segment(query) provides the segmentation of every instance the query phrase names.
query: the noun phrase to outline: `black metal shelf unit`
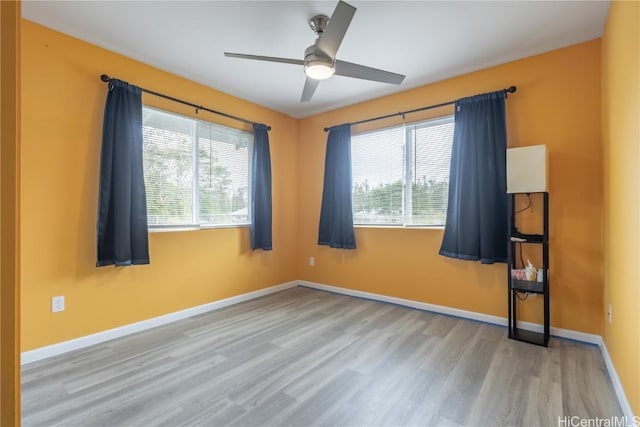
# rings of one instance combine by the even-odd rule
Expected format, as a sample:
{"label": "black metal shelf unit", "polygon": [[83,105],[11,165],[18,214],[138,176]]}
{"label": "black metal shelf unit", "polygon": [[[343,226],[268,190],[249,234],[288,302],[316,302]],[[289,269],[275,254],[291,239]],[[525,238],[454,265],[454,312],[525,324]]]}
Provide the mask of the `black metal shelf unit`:
{"label": "black metal shelf unit", "polygon": [[[515,194],[509,194],[508,200],[510,237],[508,247],[508,312],[509,316],[508,325],[508,334],[509,338],[547,347],[550,334],[549,308],[549,197],[548,192],[542,192],[543,204],[543,234],[524,234],[517,231],[516,225],[515,202]],[[542,282],[512,279],[512,269],[516,269],[516,259],[515,255],[517,246],[522,244],[535,244],[541,246],[543,262],[542,269]],[[543,333],[535,332],[518,328],[517,307],[519,299],[518,293],[540,294],[543,298],[543,316],[544,320]]]}

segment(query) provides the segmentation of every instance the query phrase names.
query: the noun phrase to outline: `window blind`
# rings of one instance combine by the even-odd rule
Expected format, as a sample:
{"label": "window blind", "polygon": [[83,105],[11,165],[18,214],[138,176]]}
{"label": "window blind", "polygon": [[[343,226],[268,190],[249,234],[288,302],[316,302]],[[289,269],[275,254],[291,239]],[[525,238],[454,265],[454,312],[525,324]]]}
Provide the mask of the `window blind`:
{"label": "window blind", "polygon": [[161,225],[194,225],[193,216],[194,206],[193,191],[194,185],[193,178],[194,170],[193,159],[195,128],[195,121],[190,119],[156,110],[143,108],[143,157],[144,173],[147,201],[148,223],[149,227]]}
{"label": "window blind", "polygon": [[394,127],[352,136],[352,197],[354,224],[402,224],[404,219],[403,193],[404,157],[404,129],[400,127]]}
{"label": "window blind", "polygon": [[248,223],[248,217],[249,147],[251,140],[251,135],[247,133],[205,122],[199,122],[198,158],[199,178],[199,220],[201,224],[219,225],[233,223]]}
{"label": "window blind", "polygon": [[148,221],[150,227],[175,226],[228,225],[248,223],[249,164],[252,134],[242,131],[150,108],[143,107],[143,158],[147,199]]}
{"label": "window blind", "polygon": [[352,138],[352,191],[354,224],[396,225],[417,226],[437,226],[445,224],[448,194],[448,183],[454,123],[453,116],[411,124],[393,127],[355,135]]}
{"label": "window blind", "polygon": [[407,225],[445,225],[448,196],[448,185],[454,124],[453,117],[409,126],[408,131],[410,135],[412,165],[410,179],[411,184],[408,189],[411,193],[411,209],[407,218]]}

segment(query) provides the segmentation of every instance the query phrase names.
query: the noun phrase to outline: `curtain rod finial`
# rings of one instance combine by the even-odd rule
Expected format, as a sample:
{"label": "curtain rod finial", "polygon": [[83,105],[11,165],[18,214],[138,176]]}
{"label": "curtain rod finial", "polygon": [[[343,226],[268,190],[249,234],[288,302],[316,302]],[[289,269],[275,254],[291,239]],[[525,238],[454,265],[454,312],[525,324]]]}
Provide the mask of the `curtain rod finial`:
{"label": "curtain rod finial", "polygon": [[516,86],[512,86],[507,89],[506,88],[506,92],[511,93],[515,93],[517,89]]}
{"label": "curtain rod finial", "polygon": [[100,77],[103,82],[109,82],[111,79],[108,75],[104,74],[103,73]]}

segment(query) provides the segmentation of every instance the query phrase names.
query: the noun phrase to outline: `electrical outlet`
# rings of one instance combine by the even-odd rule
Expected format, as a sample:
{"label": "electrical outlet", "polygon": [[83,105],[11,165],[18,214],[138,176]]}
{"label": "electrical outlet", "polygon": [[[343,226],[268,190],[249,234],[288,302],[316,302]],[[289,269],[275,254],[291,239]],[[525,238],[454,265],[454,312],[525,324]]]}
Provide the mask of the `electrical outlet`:
{"label": "electrical outlet", "polygon": [[52,297],[52,312],[59,312],[64,311],[65,307],[65,297],[63,296],[55,296],[57,297]]}
{"label": "electrical outlet", "polygon": [[608,314],[607,312],[609,324],[612,324],[612,308],[611,304],[609,304],[608,309]]}
{"label": "electrical outlet", "polygon": [[310,257],[309,260],[309,265],[313,267],[314,265],[315,267],[315,259],[314,257]]}

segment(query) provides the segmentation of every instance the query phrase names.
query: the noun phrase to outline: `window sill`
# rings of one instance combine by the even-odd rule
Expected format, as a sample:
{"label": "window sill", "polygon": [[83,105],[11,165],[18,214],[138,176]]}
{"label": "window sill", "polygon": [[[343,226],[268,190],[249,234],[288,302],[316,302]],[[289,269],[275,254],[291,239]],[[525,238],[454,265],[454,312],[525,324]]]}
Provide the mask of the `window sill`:
{"label": "window sill", "polygon": [[407,230],[417,229],[424,230],[422,229],[437,230],[444,230],[445,226],[426,226],[418,225],[414,226],[398,225],[386,225],[364,224],[354,224],[354,228],[361,228],[384,229],[409,229]]}
{"label": "window sill", "polygon": [[191,226],[185,227],[152,227],[148,228],[148,232],[151,233],[180,232],[186,232],[202,230],[215,229],[240,228],[246,228],[250,226],[250,223],[240,223],[236,224],[212,225]]}
{"label": "window sill", "polygon": [[167,227],[165,228],[148,228],[148,233],[156,233],[175,232],[179,232],[196,231],[200,229],[199,227]]}

